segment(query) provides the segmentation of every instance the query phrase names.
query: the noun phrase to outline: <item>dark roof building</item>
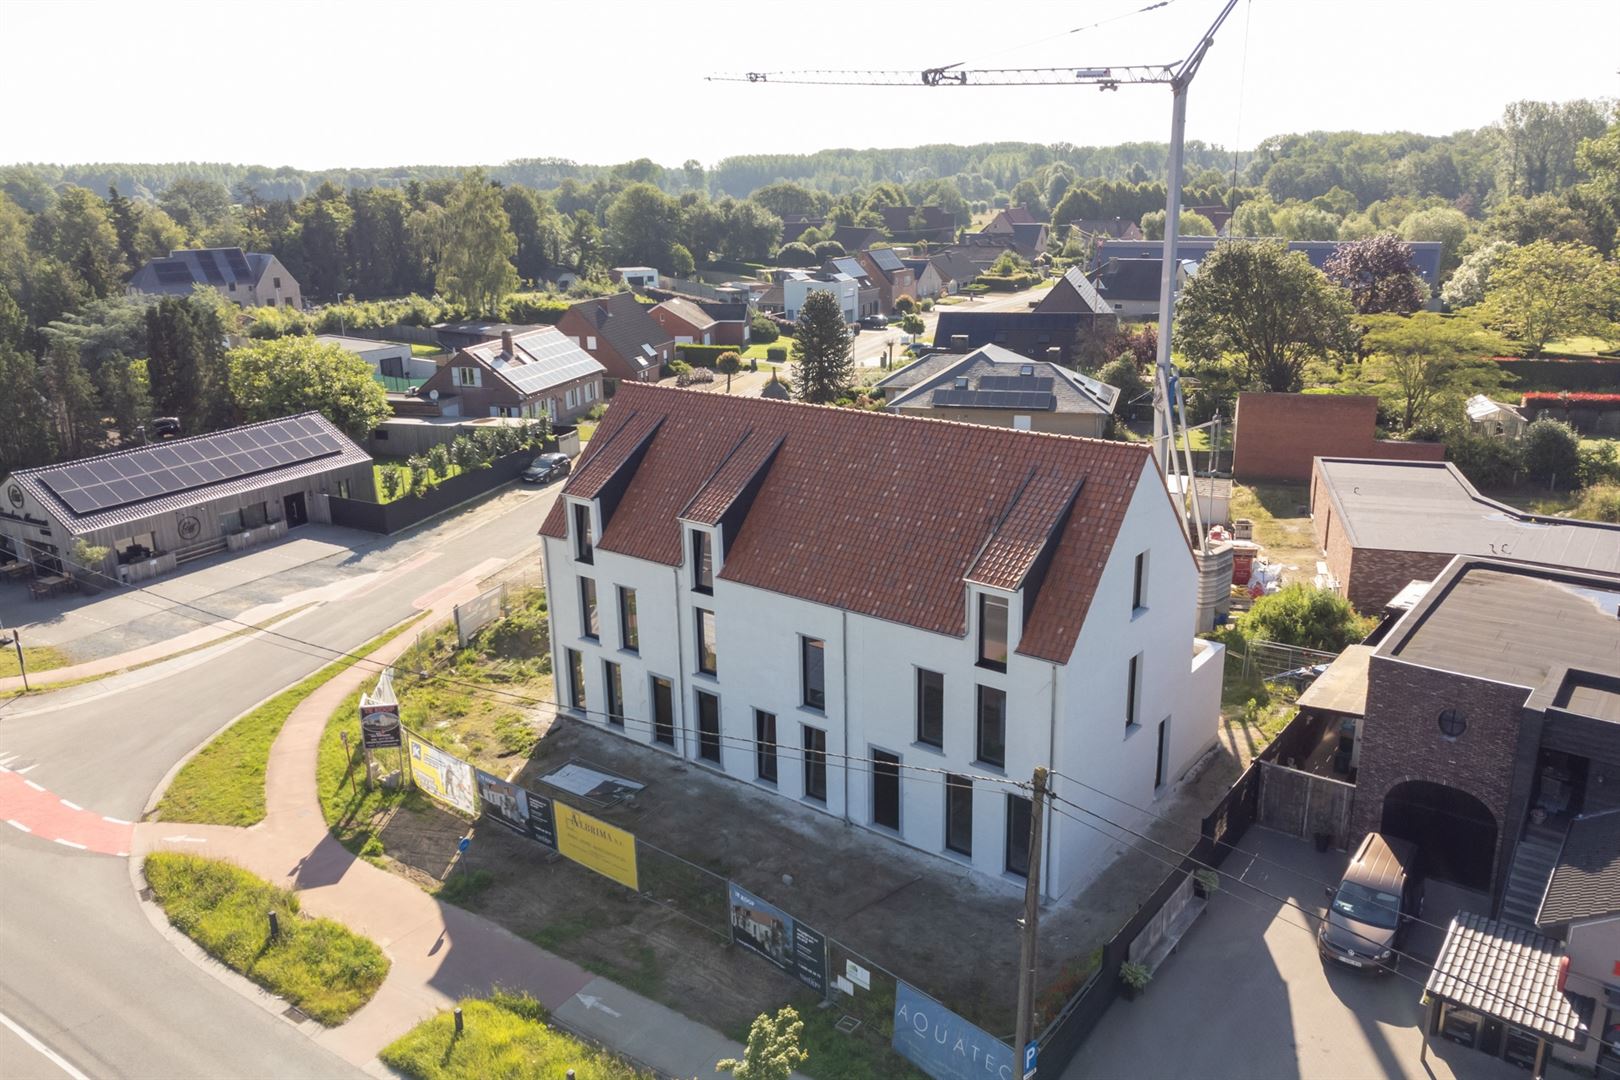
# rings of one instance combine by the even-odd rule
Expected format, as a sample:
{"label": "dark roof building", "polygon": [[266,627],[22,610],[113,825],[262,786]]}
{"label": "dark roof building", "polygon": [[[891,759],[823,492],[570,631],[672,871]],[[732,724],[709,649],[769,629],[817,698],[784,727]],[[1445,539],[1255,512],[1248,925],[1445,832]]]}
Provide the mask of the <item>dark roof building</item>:
{"label": "dark roof building", "polygon": [[169,256],[150,260],[137,270],[129,280],[128,290],[140,294],[189,296],[196,287],[205,286],[215,289],[228,299],[244,307],[275,306],[300,308],[302,304],[299,284],[274,255],[263,253],[246,253],[239,247],[172,250]]}
{"label": "dark roof building", "polygon": [[623,380],[656,381],[663,365],[673,360],[674,335],[661,326],[649,313],[649,305],[642,304],[633,293],[625,292],[611,296],[588,299],[572,305],[559,321],[557,327],[603,365],[609,378]]}
{"label": "dark roof building", "polygon": [[[435,403],[440,416],[534,418],[545,416],[559,423],[571,422],[602,400],[604,367],[556,327],[542,326],[521,332],[504,331],[499,339],[461,348],[423,384],[417,397]],[[420,406],[409,411],[421,416]]]}
{"label": "dark roof building", "polygon": [[1080,312],[994,311],[962,311],[951,308],[939,311],[934,340],[935,348],[963,353],[989,345],[998,345],[1030,359],[1056,362],[1066,367],[1075,367],[1082,334],[1089,332],[1098,320],[1113,318]]}
{"label": "dark roof building", "polygon": [[[1162,241],[1106,240],[1099,246],[1089,269],[1100,267],[1111,259],[1161,259],[1164,246]],[[1408,246],[1412,249],[1413,261],[1420,276],[1433,289],[1437,289],[1440,278],[1441,243],[1432,241],[1408,241]],[[1225,238],[1209,237],[1178,237],[1177,257],[1184,262],[1201,262],[1219,242],[1229,242]],[[1288,250],[1304,253],[1312,264],[1320,270],[1340,245],[1339,241],[1296,241],[1287,241]]]}
{"label": "dark roof building", "polygon": [[1096,315],[1113,315],[1113,309],[1083,272],[1079,266],[1071,266],[1047,294],[1038,302],[1033,310],[1043,313],[1068,312],[1079,312]]}
{"label": "dark roof building", "polygon": [[[903,414],[1087,437],[1103,437],[1120,395],[1119,389],[1046,361],[1034,361],[997,345],[986,345],[965,356],[935,353],[928,370],[906,388],[887,386],[885,409]],[[937,363],[940,357],[949,357],[954,363]]]}
{"label": "dark roof building", "polygon": [[372,490],[372,458],[320,413],[311,412],[54,465],[17,470],[4,481],[6,499],[0,512],[0,549],[49,572],[58,572],[75,539],[110,550],[93,585],[152,577],[196,557],[274,539],[310,521],[330,522],[325,494],[369,496]]}
{"label": "dark roof building", "polygon": [[1093,239],[1111,239],[1131,241],[1143,241],[1143,234],[1137,222],[1127,219],[1117,217],[1112,219],[1077,219],[1070,224],[1082,234]]}
{"label": "dark roof building", "polygon": [[958,247],[929,253],[928,260],[940,276],[943,290],[947,293],[956,293],[963,287],[974,282],[999,253],[993,252],[981,260],[982,252],[977,253]]}
{"label": "dark roof building", "polygon": [[873,244],[886,240],[883,229],[863,226],[837,226],[831,238],[842,246],[846,253],[852,254],[868,248]]}
{"label": "dark roof building", "polygon": [[514,324],[490,320],[467,320],[434,324],[431,328],[440,344],[445,350],[453,352],[459,349],[501,339],[506,334],[524,334],[538,328],[539,324]]}

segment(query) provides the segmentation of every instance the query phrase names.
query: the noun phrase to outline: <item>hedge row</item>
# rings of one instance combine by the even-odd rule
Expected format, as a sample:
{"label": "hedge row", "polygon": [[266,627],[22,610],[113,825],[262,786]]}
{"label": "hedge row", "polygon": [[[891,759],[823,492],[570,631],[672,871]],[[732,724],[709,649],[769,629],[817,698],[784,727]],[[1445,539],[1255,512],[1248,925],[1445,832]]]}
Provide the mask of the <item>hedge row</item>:
{"label": "hedge row", "polygon": [[1041,275],[1031,274],[1001,275],[983,274],[976,279],[976,283],[986,285],[991,291],[1002,291],[1013,292],[1031,287],[1042,280]]}
{"label": "hedge row", "polygon": [[735,352],[740,355],[743,350],[740,346],[730,345],[677,344],[676,349],[678,357],[690,365],[710,368],[714,368],[719,356],[727,352]]}
{"label": "hedge row", "polygon": [[1611,390],[1620,383],[1620,360],[1589,360],[1516,359],[1498,358],[1497,362],[1502,370],[1517,377],[1518,383],[1513,389],[1584,390]]}

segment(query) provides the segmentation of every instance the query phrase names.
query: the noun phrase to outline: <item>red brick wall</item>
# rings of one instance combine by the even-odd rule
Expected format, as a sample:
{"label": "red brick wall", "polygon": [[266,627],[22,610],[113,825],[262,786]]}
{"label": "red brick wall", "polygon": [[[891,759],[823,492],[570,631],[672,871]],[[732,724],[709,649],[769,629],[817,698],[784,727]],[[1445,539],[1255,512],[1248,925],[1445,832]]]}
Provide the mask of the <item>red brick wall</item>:
{"label": "red brick wall", "polygon": [[[1380,828],[1385,797],[1395,785],[1408,780],[1424,780],[1457,788],[1480,799],[1495,817],[1498,833],[1493,880],[1499,880],[1518,830],[1515,786],[1524,786],[1520,759],[1533,761],[1541,730],[1535,714],[1525,713],[1526,690],[1374,656],[1370,662],[1367,704],[1359,738],[1361,748],[1352,815],[1352,851],[1366,833]],[[1468,728],[1459,739],[1447,741],[1436,722],[1441,709],[1458,708],[1468,717]],[[1528,719],[1535,730],[1523,730]]]}
{"label": "red brick wall", "polygon": [[1239,395],[1235,424],[1234,477],[1240,481],[1304,481],[1310,479],[1313,459],[1318,456],[1430,461],[1444,460],[1444,448],[1442,444],[1381,441],[1375,438],[1377,399],[1370,396],[1319,394],[1284,394],[1246,393]]}
{"label": "red brick wall", "polygon": [[1312,466],[1310,498],[1313,531],[1318,548],[1324,552],[1324,559],[1347,599],[1361,614],[1376,614],[1412,580],[1433,580],[1451,560],[1451,554],[1353,547],[1327,493],[1326,483],[1318,467]]}

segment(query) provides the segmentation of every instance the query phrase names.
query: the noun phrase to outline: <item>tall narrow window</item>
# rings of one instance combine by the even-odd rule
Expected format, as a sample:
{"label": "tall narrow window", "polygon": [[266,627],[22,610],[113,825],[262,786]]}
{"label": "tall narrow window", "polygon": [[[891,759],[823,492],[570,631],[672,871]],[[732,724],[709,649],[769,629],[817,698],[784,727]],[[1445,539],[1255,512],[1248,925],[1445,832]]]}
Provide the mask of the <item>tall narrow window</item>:
{"label": "tall narrow window", "polygon": [[587,708],[582,654],[578,650],[566,649],[568,662],[569,698],[571,707],[584,712]]}
{"label": "tall narrow window", "polygon": [[938,748],[943,746],[944,701],[943,684],[943,674],[918,668],[916,694],[917,726],[916,740],[920,743]]}
{"label": "tall narrow window", "polygon": [[596,585],[594,579],[586,577],[580,577],[580,590],[582,625],[582,635],[595,641],[599,636],[599,623],[597,606]]}
{"label": "tall narrow window", "polygon": [[1158,731],[1157,749],[1155,763],[1155,777],[1154,786],[1156,790],[1165,784],[1168,761],[1168,733],[1169,717],[1159,722]]}
{"label": "tall narrow window", "polygon": [[801,672],[802,704],[810,708],[821,709],[825,708],[825,681],[824,644],[822,640],[801,636]]}
{"label": "tall narrow window", "polygon": [[719,700],[716,695],[702,691],[697,691],[696,695],[699,739],[699,754],[702,759],[718,764],[721,760],[721,742]]}
{"label": "tall narrow window", "polygon": [[653,736],[655,742],[670,746],[675,745],[675,732],[673,712],[673,689],[671,679],[653,675],[651,679],[652,689]]}
{"label": "tall narrow window", "polygon": [[976,757],[981,762],[996,766],[1003,766],[1005,762],[1006,695],[1002,690],[980,685],[977,694],[977,738]]}
{"label": "tall narrow window", "polygon": [[1141,653],[1131,657],[1128,664],[1125,713],[1125,719],[1127,730],[1135,726],[1137,721],[1141,660]]}
{"label": "tall narrow window", "polygon": [[712,611],[696,609],[697,649],[698,665],[700,672],[711,675],[717,674],[717,658],[715,634],[715,616]]}
{"label": "tall narrow window", "polygon": [[1133,589],[1133,612],[1140,611],[1146,607],[1146,581],[1148,553],[1144,551],[1135,557],[1134,566]]}
{"label": "tall narrow window", "polygon": [[804,725],[802,735],[804,775],[804,797],[825,803],[827,794],[826,734],[823,730]]}
{"label": "tall narrow window", "polygon": [[1008,604],[1005,598],[981,595],[979,605],[979,666],[1001,671],[1006,671],[1008,652]]}
{"label": "tall narrow window", "polygon": [[759,780],[773,784],[778,781],[778,759],[776,739],[776,715],[756,709],[754,713],[755,724],[756,774]]}
{"label": "tall narrow window", "polygon": [[692,567],[694,591],[706,594],[713,594],[713,574],[711,540],[708,534],[700,530],[692,530],[692,550],[693,560]]}
{"label": "tall narrow window", "polygon": [[620,665],[612,661],[604,661],[603,665],[607,712],[607,723],[622,728],[624,723],[622,672]]}
{"label": "tall narrow window", "polygon": [[588,505],[576,504],[573,508],[575,550],[576,560],[585,563],[593,563],[594,553],[590,509]]}
{"label": "tall narrow window", "polygon": [[973,787],[971,779],[953,774],[946,774],[946,831],[945,840],[947,849],[960,854],[972,856],[973,809]]}
{"label": "tall narrow window", "polygon": [[872,750],[872,820],[876,825],[896,830],[900,828],[900,758],[896,755],[880,750]]}
{"label": "tall narrow window", "polygon": [[1005,849],[1005,868],[1007,872],[1021,876],[1027,877],[1029,872],[1029,847],[1032,804],[1028,798],[1008,793],[1006,814],[1007,830]]}
{"label": "tall narrow window", "polygon": [[621,638],[621,645],[623,649],[634,652],[639,650],[639,631],[637,613],[637,602],[636,589],[620,586],[618,590],[618,600]]}

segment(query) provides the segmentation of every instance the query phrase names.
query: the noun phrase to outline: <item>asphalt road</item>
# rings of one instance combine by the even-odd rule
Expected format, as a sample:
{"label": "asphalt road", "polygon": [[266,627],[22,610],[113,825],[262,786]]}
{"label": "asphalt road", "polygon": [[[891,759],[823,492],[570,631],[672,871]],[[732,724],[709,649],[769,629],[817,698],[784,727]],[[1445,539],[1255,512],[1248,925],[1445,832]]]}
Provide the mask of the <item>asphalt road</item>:
{"label": "asphalt road", "polygon": [[[126,860],[73,851],[11,829],[0,829],[0,1018],[8,1018],[84,1074],[95,1077],[328,1077],[360,1075],[285,1022],[240,996],[185,958],[149,923],[132,891]],[[0,712],[0,757],[36,784],[98,813],[134,820],[173,763],[233,717],[327,663],[332,655],[276,638],[242,639],[143,670],[45,696],[17,700]],[[474,509],[463,516],[471,528],[436,529],[434,537],[398,543],[401,552],[434,551],[435,558],[363,594],[312,609],[276,625],[274,631],[331,648],[353,649],[412,612],[412,601],[493,558],[537,560],[537,529],[555,496],[558,484]],[[0,1020],[0,1076],[22,1078],[71,1076]]]}

